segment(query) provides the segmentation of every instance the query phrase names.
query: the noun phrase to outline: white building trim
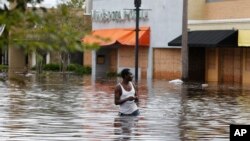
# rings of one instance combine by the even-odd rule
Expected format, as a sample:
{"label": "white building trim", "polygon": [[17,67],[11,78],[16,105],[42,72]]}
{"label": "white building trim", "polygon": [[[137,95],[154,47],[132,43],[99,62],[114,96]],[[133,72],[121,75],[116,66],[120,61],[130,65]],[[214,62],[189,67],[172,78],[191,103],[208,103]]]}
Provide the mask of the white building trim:
{"label": "white building trim", "polygon": [[188,23],[190,25],[194,25],[209,24],[218,24],[233,23],[249,23],[250,21],[250,19],[248,18],[246,19],[228,19],[212,20],[189,20]]}

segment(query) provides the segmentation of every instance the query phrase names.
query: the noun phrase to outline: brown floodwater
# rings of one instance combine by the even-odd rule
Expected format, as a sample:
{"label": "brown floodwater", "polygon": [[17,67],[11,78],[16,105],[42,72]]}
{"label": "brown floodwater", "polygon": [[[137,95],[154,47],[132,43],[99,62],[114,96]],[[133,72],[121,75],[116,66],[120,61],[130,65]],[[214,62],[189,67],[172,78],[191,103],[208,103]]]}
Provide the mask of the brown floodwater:
{"label": "brown floodwater", "polygon": [[230,85],[211,85],[202,89],[201,84],[193,83],[180,85],[172,84],[165,80],[141,80],[139,83],[139,90],[140,102],[139,106],[141,114],[137,117],[118,117],[118,108],[114,103],[114,96],[113,91],[116,84],[120,79],[114,80],[112,79],[93,81],[90,76],[77,76],[70,74],[65,77],[59,74],[51,74],[38,77],[34,76],[26,78],[20,81],[12,81],[0,82],[0,141],[76,141],[89,140],[93,141],[106,140],[116,140],[169,141],[204,140],[223,141],[229,140],[229,124],[246,124],[250,123],[250,88]]}

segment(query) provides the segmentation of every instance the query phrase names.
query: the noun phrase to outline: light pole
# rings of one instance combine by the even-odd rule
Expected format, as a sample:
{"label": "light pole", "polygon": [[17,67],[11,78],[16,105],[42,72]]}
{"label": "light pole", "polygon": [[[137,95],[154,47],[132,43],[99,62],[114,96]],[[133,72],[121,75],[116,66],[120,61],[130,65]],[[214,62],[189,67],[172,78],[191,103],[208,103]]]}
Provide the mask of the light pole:
{"label": "light pole", "polygon": [[183,0],[183,11],[182,15],[183,13],[182,22],[182,46],[181,50],[182,62],[182,80],[187,81],[188,81],[189,77],[189,73],[188,75],[189,69],[189,55],[188,38],[188,33],[187,28],[188,22],[187,24],[188,18],[188,0]]}
{"label": "light pole", "polygon": [[141,0],[134,0],[135,9],[136,13],[136,25],[135,32],[136,34],[135,39],[136,37],[135,42],[135,82],[137,85],[138,81],[138,62],[139,56],[138,58],[139,44],[139,15],[141,3]]}

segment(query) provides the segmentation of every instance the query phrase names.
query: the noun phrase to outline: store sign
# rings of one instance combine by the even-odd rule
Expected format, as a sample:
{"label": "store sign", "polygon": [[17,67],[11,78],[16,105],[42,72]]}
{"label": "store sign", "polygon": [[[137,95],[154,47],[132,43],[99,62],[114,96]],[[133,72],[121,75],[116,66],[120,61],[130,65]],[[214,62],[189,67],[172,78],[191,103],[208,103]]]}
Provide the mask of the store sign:
{"label": "store sign", "polygon": [[[112,11],[100,10],[102,11],[93,10],[92,13],[92,20],[95,22],[112,22],[110,21],[117,22],[122,22],[134,20],[136,19],[136,14],[134,10],[128,10],[116,11]],[[142,20],[147,21],[148,19],[148,11],[144,10],[142,10],[141,12],[140,10],[139,19]]]}

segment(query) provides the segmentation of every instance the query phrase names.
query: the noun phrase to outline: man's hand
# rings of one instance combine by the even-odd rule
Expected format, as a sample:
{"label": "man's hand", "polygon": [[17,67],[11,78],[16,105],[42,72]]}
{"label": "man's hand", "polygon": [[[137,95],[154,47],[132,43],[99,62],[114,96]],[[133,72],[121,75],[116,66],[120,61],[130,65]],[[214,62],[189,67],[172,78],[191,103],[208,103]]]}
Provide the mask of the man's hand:
{"label": "man's hand", "polygon": [[127,98],[127,101],[132,101],[136,99],[136,97],[132,96],[131,96]]}

